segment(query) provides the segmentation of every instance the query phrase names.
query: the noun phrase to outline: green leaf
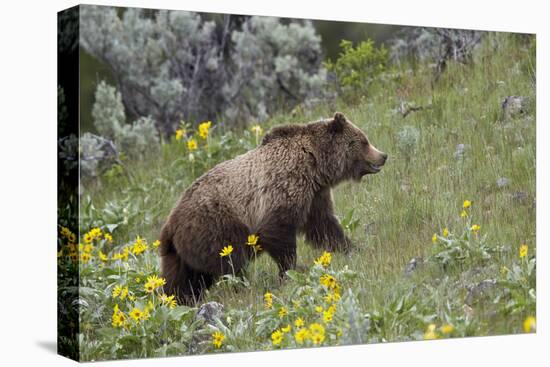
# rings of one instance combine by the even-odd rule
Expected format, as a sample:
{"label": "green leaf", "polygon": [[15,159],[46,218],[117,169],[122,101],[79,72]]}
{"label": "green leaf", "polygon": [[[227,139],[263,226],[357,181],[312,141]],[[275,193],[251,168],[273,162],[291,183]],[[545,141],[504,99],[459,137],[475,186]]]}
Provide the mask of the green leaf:
{"label": "green leaf", "polygon": [[307,280],[306,275],[298,272],[294,270],[288,270],[286,273],[289,279],[293,280],[298,283],[301,284],[305,284],[306,280]]}
{"label": "green leaf", "polygon": [[107,339],[117,338],[120,334],[121,333],[121,329],[117,329],[112,327],[102,327],[104,328],[97,329],[96,332],[101,336],[102,336]]}

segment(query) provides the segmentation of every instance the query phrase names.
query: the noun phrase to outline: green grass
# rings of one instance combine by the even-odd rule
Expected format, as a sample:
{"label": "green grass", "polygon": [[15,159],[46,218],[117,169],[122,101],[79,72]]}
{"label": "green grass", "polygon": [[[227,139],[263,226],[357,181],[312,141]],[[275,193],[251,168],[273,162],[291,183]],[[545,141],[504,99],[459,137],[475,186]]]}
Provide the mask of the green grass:
{"label": "green grass", "polygon": [[[528,290],[535,287],[534,272],[528,273],[528,261],[518,257],[520,243],[529,244],[529,259],[535,255],[535,108],[518,117],[504,121],[500,102],[509,95],[523,95],[535,100],[534,69],[534,48],[520,38],[499,34],[489,34],[475,54],[474,62],[469,65],[451,63],[438,82],[433,83],[433,72],[429,65],[421,64],[412,72],[404,66],[372,85],[368,95],[352,106],[340,101],[331,107],[299,108],[297,113],[275,115],[263,127],[292,122],[305,122],[332,115],[337,108],[365,131],[374,145],[390,155],[381,173],[363,178],[362,183],[345,183],[333,190],[336,212],[341,219],[352,209],[359,224],[349,235],[358,248],[351,256],[334,253],[331,267],[335,274],[346,266],[357,275],[346,281],[342,302],[357,301],[355,310],[370,325],[358,329],[364,342],[392,341],[422,339],[429,324],[452,324],[456,330],[447,336],[475,336],[523,332],[523,320],[535,312],[534,300],[529,300]],[[158,238],[162,223],[180,195],[195,178],[212,166],[254,147],[256,138],[250,132],[214,131],[208,141],[208,154],[202,146],[191,164],[184,143],[173,140],[163,143],[161,156],[144,162],[125,162],[127,175],[112,173],[87,190],[83,202],[90,196],[94,209],[82,208],[82,232],[96,226],[113,229],[116,247],[131,243],[138,234],[151,242]],[[210,333],[211,329],[194,325],[187,331],[168,332],[168,346],[161,344],[159,335],[151,336],[149,352],[140,352],[142,347],[121,346],[109,331],[113,302],[109,292],[116,281],[128,282],[132,271],[145,274],[158,272],[158,260],[153,250],[148,252],[140,259],[131,259],[131,271],[113,265],[110,281],[103,266],[93,262],[83,274],[89,278],[83,282],[95,291],[93,296],[82,295],[95,311],[83,310],[81,321],[91,326],[82,330],[82,359],[102,359],[210,352],[214,349],[210,343],[197,344],[196,335]],[[231,286],[226,282],[210,289],[203,301],[219,301],[233,321],[220,320],[228,336],[222,350],[261,350],[272,347],[270,335],[258,331],[256,321],[271,317],[262,315],[264,292],[270,291],[286,305],[297,295],[295,279],[278,280],[276,266],[268,256],[260,256],[244,273],[248,286]],[[500,249],[486,258],[453,259],[451,266],[444,267],[432,259],[408,276],[404,274],[404,267],[414,257],[430,258],[435,250],[431,238],[446,228],[457,238],[468,232],[467,223],[481,225],[479,239],[473,239],[475,247],[484,242],[489,248]],[[486,279],[498,279],[497,286],[465,307],[468,288]],[[398,134],[407,125],[416,127],[421,134],[414,149],[401,150]],[[297,263],[309,268],[321,252],[310,247],[299,238]],[[401,99],[419,105],[432,104],[430,108],[409,114],[405,119],[395,111]],[[340,315],[344,332],[342,341],[331,340],[328,344],[355,342],[346,312]],[[465,199],[474,201],[468,220],[459,217]],[[511,281],[501,267],[514,268],[522,273]],[[463,157],[456,159],[455,153],[458,143],[466,146]],[[501,177],[509,178],[509,185],[499,188],[496,182]],[[514,297],[514,289],[520,289],[520,296]],[[313,277],[315,269],[304,271]],[[202,346],[193,350],[193,343]]]}

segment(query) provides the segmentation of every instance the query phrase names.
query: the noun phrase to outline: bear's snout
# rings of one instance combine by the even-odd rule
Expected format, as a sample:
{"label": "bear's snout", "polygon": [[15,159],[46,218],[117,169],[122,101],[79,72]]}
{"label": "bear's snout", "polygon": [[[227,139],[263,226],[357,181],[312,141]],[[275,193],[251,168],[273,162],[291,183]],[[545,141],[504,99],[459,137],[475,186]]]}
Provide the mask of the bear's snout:
{"label": "bear's snout", "polygon": [[383,166],[387,160],[388,158],[388,154],[383,152],[381,152],[380,157],[381,155],[381,160],[378,164],[378,165]]}
{"label": "bear's snout", "polygon": [[366,161],[368,168],[368,173],[378,173],[385,164],[388,158],[388,154],[378,150],[375,146],[371,145],[368,152],[366,156]]}

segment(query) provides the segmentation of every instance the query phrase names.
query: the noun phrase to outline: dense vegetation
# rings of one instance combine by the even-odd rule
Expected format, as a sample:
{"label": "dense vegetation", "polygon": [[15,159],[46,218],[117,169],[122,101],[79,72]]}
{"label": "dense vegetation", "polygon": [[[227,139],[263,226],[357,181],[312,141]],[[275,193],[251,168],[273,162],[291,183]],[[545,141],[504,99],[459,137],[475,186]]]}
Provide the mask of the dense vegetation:
{"label": "dense vegetation", "polygon": [[[80,267],[79,316],[80,330],[78,342],[82,360],[94,360],[329,345],[382,342],[529,332],[535,330],[535,108],[534,37],[486,33],[467,62],[447,60],[445,70],[436,75],[429,60],[390,63],[387,52],[367,43],[355,46],[343,42],[342,57],[327,67],[339,73],[344,93],[327,104],[297,104],[292,110],[273,113],[261,120],[246,120],[247,128],[231,128],[215,120],[196,125],[178,121],[175,132],[150,145],[154,155],[121,158],[82,189],[79,245],[75,229],[60,228],[59,261],[62,267]],[[275,264],[258,249],[256,261],[251,263],[243,274],[228,274],[208,291],[203,302],[215,302],[211,317],[199,317],[198,307],[177,306],[170,295],[162,294],[156,248],[160,227],[179,196],[192,181],[214,165],[255,147],[267,129],[278,124],[310,121],[333,115],[335,109],[343,112],[369,135],[374,144],[391,155],[383,172],[363,179],[362,183],[344,183],[334,190],[336,211],[357,248],[350,256],[314,250],[299,239],[298,254],[299,271],[291,271],[282,283],[278,278]],[[515,95],[522,106],[504,111],[501,101]],[[249,244],[231,244],[235,246],[261,245],[262,239],[251,236]],[[222,255],[231,262],[230,250]]]}

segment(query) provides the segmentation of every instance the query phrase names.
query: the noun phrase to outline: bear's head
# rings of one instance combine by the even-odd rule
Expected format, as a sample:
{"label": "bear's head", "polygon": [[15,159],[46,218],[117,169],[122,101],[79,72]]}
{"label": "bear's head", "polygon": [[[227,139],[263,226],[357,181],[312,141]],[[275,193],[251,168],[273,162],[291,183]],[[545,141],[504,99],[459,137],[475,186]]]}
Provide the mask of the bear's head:
{"label": "bear's head", "polygon": [[350,179],[359,182],[364,175],[378,173],[388,158],[387,154],[377,149],[369,140],[366,134],[357,127],[354,123],[350,121],[340,112],[336,112],[332,120],[327,121],[326,125],[332,145],[332,161],[340,167],[333,172],[338,176],[334,178],[336,182],[343,180]]}

